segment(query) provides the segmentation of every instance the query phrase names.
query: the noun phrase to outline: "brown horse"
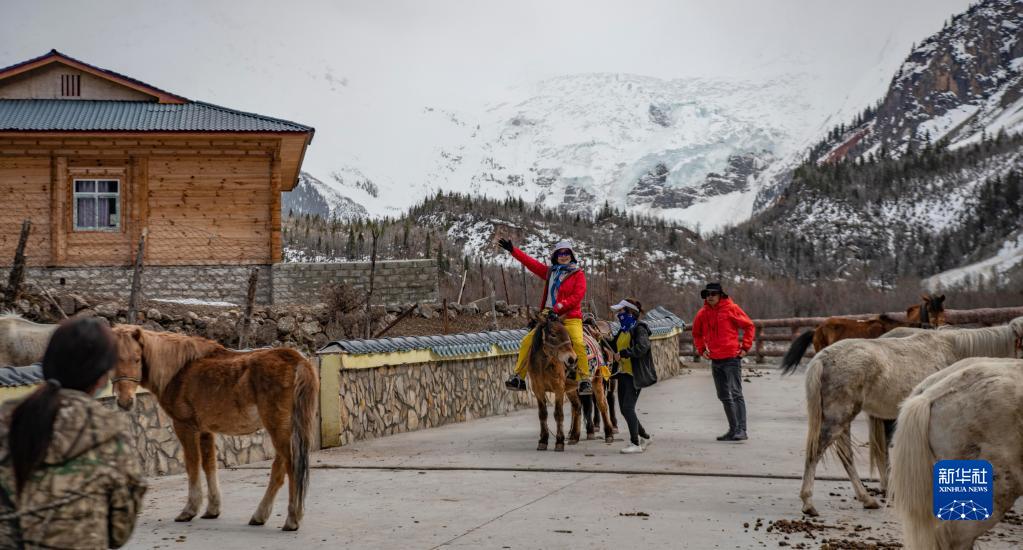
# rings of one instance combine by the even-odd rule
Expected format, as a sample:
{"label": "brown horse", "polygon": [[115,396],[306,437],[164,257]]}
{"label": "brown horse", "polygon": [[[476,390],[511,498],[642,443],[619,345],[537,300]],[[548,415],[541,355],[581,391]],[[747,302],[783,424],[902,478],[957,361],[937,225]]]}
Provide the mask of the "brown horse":
{"label": "brown horse", "polygon": [[150,391],[173,421],[174,429],[183,449],[189,485],[188,501],[175,521],[189,521],[197,514],[203,496],[199,474],[200,464],[204,472],[209,493],[204,518],[217,518],[221,512],[214,434],[244,435],[266,428],[275,449],[269,485],[249,524],[262,526],[269,517],[275,496],[287,475],[289,483],[288,513],[283,530],[297,530],[302,517],[309,476],[309,453],[316,414],[319,381],[315,368],[298,352],[289,348],[266,349],[247,352],[233,351],[205,338],[144,330],[136,326],[123,325],[114,328],[119,344],[119,357],[111,379],[119,406],[127,411],[133,406],[135,393],[140,386]]}
{"label": "brown horse", "polygon": [[840,317],[831,317],[812,331],[807,331],[793,341],[782,361],[783,374],[790,374],[798,365],[812,341],[815,353],[838,341],[851,338],[863,338],[870,339],[877,338],[895,328],[900,327],[917,325],[898,321],[886,315],[882,314],[877,317],[865,320],[857,320]]}
{"label": "brown horse", "polygon": [[906,309],[907,322],[912,326],[918,326],[922,328],[929,328],[942,326],[946,324],[944,307],[945,295],[934,296],[927,294],[921,294],[922,303],[910,307]]}
{"label": "brown horse", "polygon": [[[605,321],[584,319],[584,329],[598,344],[600,348],[598,352],[603,357],[605,364],[610,364],[613,360],[613,352],[606,342],[612,337],[612,327]],[[593,406],[598,402],[596,395],[580,396],[583,408],[583,418],[586,430],[586,440],[594,440],[596,430],[600,428],[604,416],[599,406]],[[618,433],[617,422],[614,405],[614,394],[618,382],[614,377],[606,381],[595,370],[592,382],[595,393],[602,389],[604,398],[607,404],[607,417],[611,420],[611,433]],[[613,441],[605,439],[608,444]]]}
{"label": "brown horse", "polygon": [[[567,379],[566,373],[575,371],[577,357],[567,330],[560,321],[552,321],[541,315],[538,319],[528,357],[528,375],[530,386],[537,401],[541,430],[537,451],[547,450],[549,441],[547,393],[554,393],[554,414],[556,426],[556,436],[555,451],[564,451],[565,439],[563,427],[564,417],[564,402],[567,395],[571,408],[572,418],[568,444],[577,444],[580,438],[581,404],[575,379]],[[605,442],[613,442],[602,378],[598,372],[593,379],[594,396],[605,422]]]}

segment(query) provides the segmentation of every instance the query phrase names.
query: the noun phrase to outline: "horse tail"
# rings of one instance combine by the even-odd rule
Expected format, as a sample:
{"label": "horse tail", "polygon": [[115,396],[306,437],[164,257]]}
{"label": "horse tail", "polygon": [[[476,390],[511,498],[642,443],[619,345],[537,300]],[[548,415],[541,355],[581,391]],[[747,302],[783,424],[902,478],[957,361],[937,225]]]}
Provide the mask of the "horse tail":
{"label": "horse tail", "polygon": [[929,429],[932,403],[929,397],[925,394],[912,397],[903,402],[898,419],[894,446],[890,488],[897,512],[902,518],[906,543],[908,548],[938,548],[937,522],[932,512],[932,471],[935,459],[929,440]]}
{"label": "horse tail", "polygon": [[816,357],[807,368],[805,383],[808,425],[806,445],[807,457],[819,457],[819,448],[821,427],[823,422],[823,408],[821,390],[821,380],[823,372],[823,362]]}
{"label": "horse tail", "polygon": [[303,357],[297,365],[293,395],[291,451],[292,478],[296,487],[296,499],[298,507],[296,514],[300,521],[304,507],[304,500],[309,482],[309,456],[318,405],[319,383],[318,376],[312,364]]}
{"label": "horse tail", "polygon": [[805,332],[794,340],[782,360],[782,375],[788,375],[793,373],[812,342],[814,335],[814,331],[810,330]]}
{"label": "horse tail", "polygon": [[[889,473],[885,468],[888,460],[888,444],[885,427],[885,421],[879,417],[870,416],[869,421],[869,443],[870,465],[871,470],[878,472],[880,478],[884,480]],[[886,485],[882,480],[882,486]]]}

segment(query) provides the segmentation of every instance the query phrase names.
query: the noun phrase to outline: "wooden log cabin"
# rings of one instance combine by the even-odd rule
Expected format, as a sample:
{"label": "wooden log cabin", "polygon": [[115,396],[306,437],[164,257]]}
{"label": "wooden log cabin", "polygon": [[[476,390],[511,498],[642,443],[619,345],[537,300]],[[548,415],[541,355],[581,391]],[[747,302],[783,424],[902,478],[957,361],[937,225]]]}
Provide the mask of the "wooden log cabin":
{"label": "wooden log cabin", "polygon": [[103,267],[124,269],[133,263],[135,247],[143,231],[147,232],[144,260],[147,266],[267,266],[282,261],[280,194],[295,187],[305,152],[313,137],[314,129],[297,123],[193,101],[123,75],[79,61],[54,50],[44,55],[0,70],[0,266],[11,266],[22,222],[29,218],[32,230],[26,251],[29,265],[37,275],[47,270],[66,276],[77,269]]}

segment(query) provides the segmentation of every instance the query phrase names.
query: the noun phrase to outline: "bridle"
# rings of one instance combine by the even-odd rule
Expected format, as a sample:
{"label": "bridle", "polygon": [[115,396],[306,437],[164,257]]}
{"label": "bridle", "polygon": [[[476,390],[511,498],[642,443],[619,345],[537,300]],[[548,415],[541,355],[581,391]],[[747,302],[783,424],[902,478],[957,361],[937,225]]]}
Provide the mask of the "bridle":
{"label": "bridle", "polygon": [[127,375],[113,377],[110,381],[111,385],[121,381],[129,381],[141,385],[143,380],[146,376],[148,369],[145,359],[144,353],[140,359],[140,366],[141,376],[137,377],[133,376],[125,376]]}

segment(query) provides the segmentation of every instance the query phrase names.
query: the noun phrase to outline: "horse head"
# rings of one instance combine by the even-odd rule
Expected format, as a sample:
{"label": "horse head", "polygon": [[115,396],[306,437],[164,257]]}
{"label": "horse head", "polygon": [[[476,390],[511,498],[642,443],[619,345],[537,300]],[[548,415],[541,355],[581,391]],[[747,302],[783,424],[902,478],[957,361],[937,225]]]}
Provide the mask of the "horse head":
{"label": "horse head", "polygon": [[1009,326],[1012,328],[1015,339],[1015,356],[1023,356],[1023,316],[1016,318],[1009,322]]}
{"label": "horse head", "polygon": [[113,371],[111,381],[118,405],[122,410],[131,410],[134,404],[135,394],[145,378],[146,372],[144,358],[144,350],[145,334],[140,327],[128,325],[114,326],[114,332],[118,345],[118,358]]}
{"label": "horse head", "polygon": [[541,315],[537,325],[534,337],[534,352],[539,351],[546,359],[548,363],[561,363],[569,369],[574,369],[578,359],[568,331],[560,320],[556,321],[548,319]]}
{"label": "horse head", "polygon": [[934,327],[942,326],[946,324],[944,303],[945,299],[945,294],[940,295],[922,295],[926,309],[927,318],[929,318],[930,324]]}

